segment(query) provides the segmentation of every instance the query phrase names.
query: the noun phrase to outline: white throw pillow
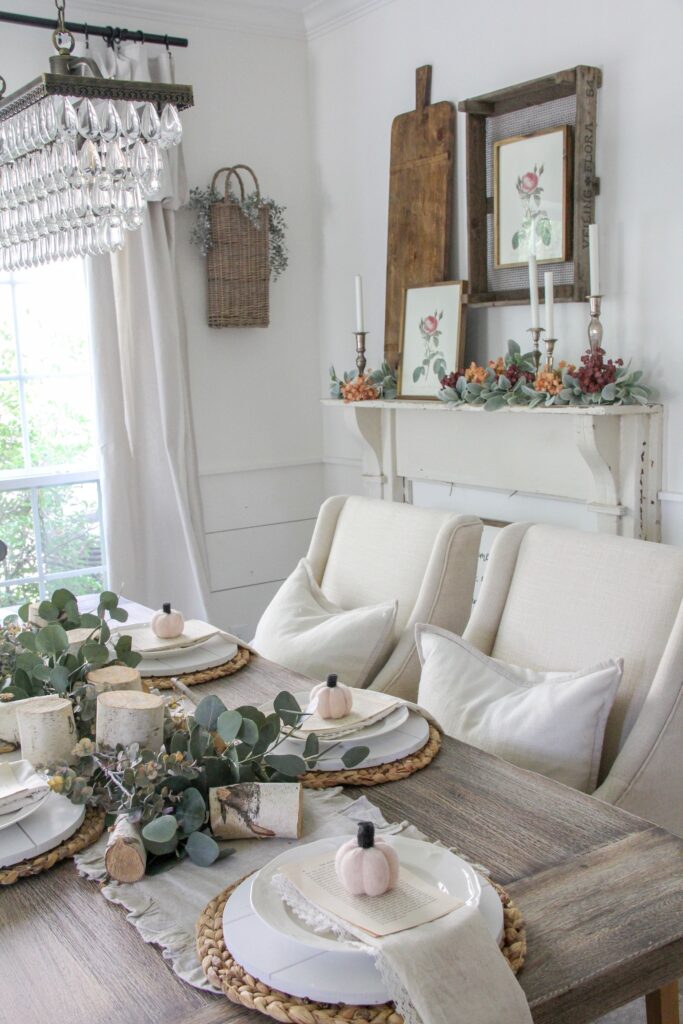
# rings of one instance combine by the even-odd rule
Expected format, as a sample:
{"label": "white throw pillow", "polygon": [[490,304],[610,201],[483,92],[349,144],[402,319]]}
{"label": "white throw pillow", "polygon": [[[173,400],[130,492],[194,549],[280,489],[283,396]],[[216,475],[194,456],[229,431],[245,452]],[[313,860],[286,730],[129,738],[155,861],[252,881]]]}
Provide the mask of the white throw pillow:
{"label": "white throw pillow", "polygon": [[417,646],[422,667],[417,701],[438,720],[447,734],[529,770],[542,774],[583,792],[592,792],[596,788],[606,722],[620,682],[623,668],[623,660],[606,661],[584,670],[572,672],[540,672],[507,664],[487,656],[456,635],[430,625],[418,625],[416,629]]}
{"label": "white throw pillow", "polygon": [[394,627],[397,611],[397,601],[346,610],[331,603],[323,594],[306,559],[302,559],[292,574],[284,582],[259,621],[252,646],[264,657],[320,681],[331,673],[336,673],[340,681],[350,686],[362,687],[368,684],[384,664],[394,643]]}

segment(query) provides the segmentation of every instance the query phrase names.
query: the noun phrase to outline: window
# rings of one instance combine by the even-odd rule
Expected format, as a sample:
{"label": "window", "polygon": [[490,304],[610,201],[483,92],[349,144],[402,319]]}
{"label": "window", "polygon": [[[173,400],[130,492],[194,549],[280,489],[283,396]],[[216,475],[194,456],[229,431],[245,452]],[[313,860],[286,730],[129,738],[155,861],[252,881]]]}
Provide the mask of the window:
{"label": "window", "polygon": [[100,592],[104,583],[100,498],[95,441],[93,389],[88,328],[87,294],[82,261],[72,261],[0,276],[0,539],[7,545],[8,555],[0,565],[0,609],[47,596],[60,585],[79,595]]}

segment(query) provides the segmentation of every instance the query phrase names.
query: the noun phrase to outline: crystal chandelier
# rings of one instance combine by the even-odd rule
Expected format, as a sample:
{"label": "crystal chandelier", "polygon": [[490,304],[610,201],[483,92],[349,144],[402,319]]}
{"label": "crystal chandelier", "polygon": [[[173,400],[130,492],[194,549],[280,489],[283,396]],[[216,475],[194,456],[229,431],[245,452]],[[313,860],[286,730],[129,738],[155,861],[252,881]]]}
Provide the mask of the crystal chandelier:
{"label": "crystal chandelier", "polygon": [[179,144],[183,132],[178,111],[194,105],[191,86],[105,79],[92,59],[72,56],[76,39],[64,26],[64,0],[56,0],[58,23],[52,37],[56,53],[50,57],[50,71],[3,99],[5,84],[0,76],[0,271],[31,267],[61,259],[112,252],[123,248],[125,232],[140,228],[147,202],[159,195],[165,150]]}

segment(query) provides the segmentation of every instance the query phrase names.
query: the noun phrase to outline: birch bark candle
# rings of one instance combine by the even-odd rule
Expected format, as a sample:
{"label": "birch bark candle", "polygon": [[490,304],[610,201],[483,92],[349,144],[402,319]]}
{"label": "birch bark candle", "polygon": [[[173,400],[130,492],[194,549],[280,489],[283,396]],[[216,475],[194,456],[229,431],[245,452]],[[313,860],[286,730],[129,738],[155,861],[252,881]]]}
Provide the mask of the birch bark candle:
{"label": "birch bark candle", "polygon": [[23,757],[35,767],[57,764],[69,764],[74,762],[72,751],[77,742],[76,729],[72,706],[70,700],[56,696],[42,700],[27,700],[22,707],[17,709],[17,718],[20,743]]}
{"label": "birch bark candle", "polygon": [[87,672],[87,682],[95,686],[98,693],[119,690],[142,690],[141,676],[138,670],[124,665],[110,665]]}
{"label": "birch bark candle", "polygon": [[303,809],[303,791],[300,783],[240,783],[232,786],[209,788],[209,804],[211,831],[216,838],[225,839],[278,837],[283,838],[300,838],[302,831]]}
{"label": "birch bark candle", "polygon": [[114,750],[118,744],[126,746],[136,742],[143,748],[158,752],[163,744],[164,720],[164,706],[161,696],[144,692],[131,690],[114,690],[100,693],[97,700],[96,736],[96,748],[103,750]]}
{"label": "birch bark candle", "polygon": [[139,826],[131,822],[127,815],[121,815],[117,818],[108,840],[104,858],[106,870],[112,879],[125,883],[133,883],[143,878],[146,868],[147,854],[143,843]]}

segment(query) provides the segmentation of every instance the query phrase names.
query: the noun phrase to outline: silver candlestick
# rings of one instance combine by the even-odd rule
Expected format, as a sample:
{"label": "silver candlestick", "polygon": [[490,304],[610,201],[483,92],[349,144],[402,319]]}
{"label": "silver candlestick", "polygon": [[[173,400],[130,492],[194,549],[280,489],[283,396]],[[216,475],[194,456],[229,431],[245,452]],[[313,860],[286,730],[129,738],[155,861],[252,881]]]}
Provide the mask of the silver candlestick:
{"label": "silver candlestick", "polygon": [[544,367],[545,372],[550,373],[553,371],[554,363],[553,355],[555,346],[557,339],[555,338],[545,338],[544,342],[546,350],[546,359]]}
{"label": "silver candlestick", "polygon": [[539,345],[541,334],[544,333],[544,329],[539,327],[530,327],[528,330],[532,337],[532,353],[535,366],[536,377],[538,375],[540,368],[541,354]]}
{"label": "silver candlestick", "polygon": [[357,370],[360,377],[364,376],[366,365],[366,353],[365,342],[368,331],[356,331],[354,333],[356,340],[356,350],[357,354],[356,361]]}
{"label": "silver candlestick", "polygon": [[591,351],[595,352],[598,348],[602,348],[603,327],[600,321],[601,305],[602,295],[591,295],[587,297],[590,304],[590,320],[588,328],[588,335]]}

